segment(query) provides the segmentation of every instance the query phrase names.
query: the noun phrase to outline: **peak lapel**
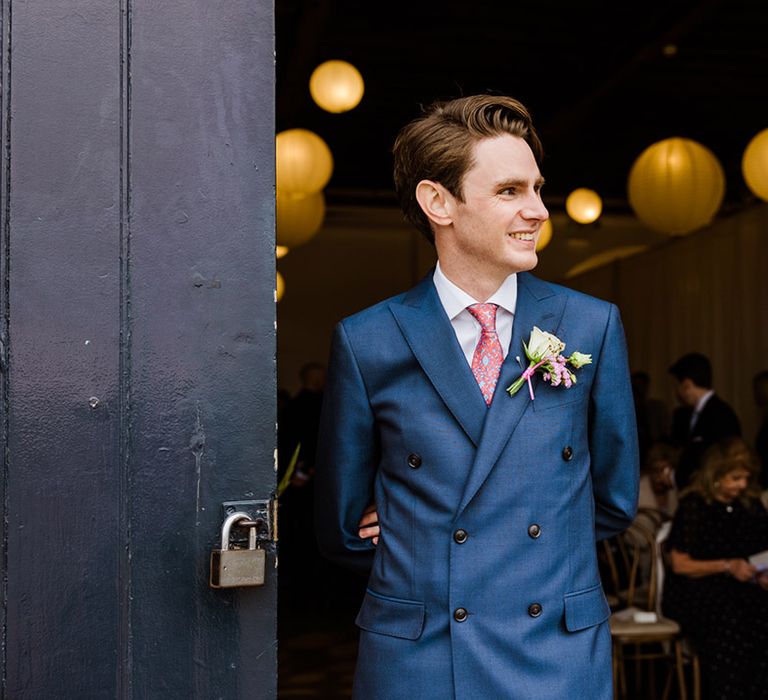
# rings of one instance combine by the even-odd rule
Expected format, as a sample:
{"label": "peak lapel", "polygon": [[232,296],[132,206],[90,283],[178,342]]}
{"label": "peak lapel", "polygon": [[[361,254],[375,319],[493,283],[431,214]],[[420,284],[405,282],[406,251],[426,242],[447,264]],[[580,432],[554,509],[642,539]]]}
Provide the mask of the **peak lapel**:
{"label": "peak lapel", "polygon": [[409,292],[401,302],[390,303],[390,309],[411,350],[441,398],[473,443],[478,445],[488,409],[456,337],[455,333],[442,305],[432,280],[429,274],[419,285]]}
{"label": "peak lapel", "polygon": [[[511,342],[485,423],[475,460],[466,483],[457,516],[461,514],[485,481],[515,429],[531,402],[526,384],[513,398],[505,391],[523,371],[515,358],[519,356],[524,368],[528,365],[522,343],[528,340],[534,325],[548,332],[557,333],[565,305],[565,296],[556,292],[551,286],[527,273],[518,273],[518,294]],[[538,379],[537,374],[533,380],[534,390]]]}

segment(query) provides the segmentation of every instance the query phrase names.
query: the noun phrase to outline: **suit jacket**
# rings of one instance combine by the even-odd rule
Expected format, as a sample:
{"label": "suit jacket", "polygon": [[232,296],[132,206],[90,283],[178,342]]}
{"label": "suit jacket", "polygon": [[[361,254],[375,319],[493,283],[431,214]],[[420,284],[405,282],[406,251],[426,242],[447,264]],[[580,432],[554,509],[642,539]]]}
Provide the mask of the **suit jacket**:
{"label": "suit jacket", "polygon": [[[616,307],[521,272],[511,345],[490,407],[486,406],[429,275],[414,289],[344,320],[337,327],[332,348],[317,464],[316,524],[321,550],[329,557],[369,575],[368,590],[356,621],[362,632],[353,697],[371,699],[515,699],[612,698],[609,612],[598,574],[595,539],[611,536],[626,527],[635,515],[638,483],[637,435],[624,338]],[[536,377],[534,402],[525,388],[512,398],[504,390],[522,372],[515,360],[534,325],[556,334],[573,350],[593,354],[593,363],[576,371],[578,381],[571,389],[546,385]],[[382,533],[377,547],[357,537],[357,523],[364,508],[375,499]]]}
{"label": "suit jacket", "polygon": [[[711,446],[723,438],[742,435],[739,420],[732,408],[717,395],[713,395],[707,402],[698,417],[693,427],[689,432],[683,446],[679,464],[675,472],[675,481],[678,489],[682,489],[689,484],[694,472],[699,468],[704,452]],[[689,422],[692,411],[687,411]]]}

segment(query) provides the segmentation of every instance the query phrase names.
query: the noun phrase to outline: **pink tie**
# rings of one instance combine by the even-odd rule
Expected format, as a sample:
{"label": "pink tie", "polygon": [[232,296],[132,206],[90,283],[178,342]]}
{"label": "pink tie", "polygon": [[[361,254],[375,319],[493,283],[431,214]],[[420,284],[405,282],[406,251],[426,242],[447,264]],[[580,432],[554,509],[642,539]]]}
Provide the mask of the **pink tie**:
{"label": "pink tie", "polygon": [[503,350],[496,329],[496,315],[498,307],[496,304],[484,303],[469,305],[467,309],[481,325],[481,334],[472,359],[472,370],[487,405],[491,404],[503,360]]}

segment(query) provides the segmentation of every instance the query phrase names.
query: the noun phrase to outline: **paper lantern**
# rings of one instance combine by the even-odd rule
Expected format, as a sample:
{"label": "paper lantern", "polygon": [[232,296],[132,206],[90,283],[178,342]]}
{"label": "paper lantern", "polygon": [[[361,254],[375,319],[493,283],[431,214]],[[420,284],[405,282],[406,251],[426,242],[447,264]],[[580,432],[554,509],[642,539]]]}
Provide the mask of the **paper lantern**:
{"label": "paper lantern", "polygon": [[553,233],[553,227],[550,219],[547,219],[541,226],[535,249],[538,252],[544,249],[551,241]]}
{"label": "paper lantern", "polygon": [[629,202],[638,218],[651,229],[667,234],[684,235],[709,224],[720,208],[725,192],[725,179],[722,167],[714,154],[705,146],[686,138],[674,137],[657,142],[646,149],[634,163],[630,172],[628,184]]}
{"label": "paper lantern", "polygon": [[288,254],[289,250],[290,249],[286,246],[277,245],[276,248],[276,259],[280,259],[284,257]]}
{"label": "paper lantern", "polygon": [[744,178],[750,190],[759,198],[768,201],[768,128],[757,134],[750,142],[744,152],[742,162],[742,170]]}
{"label": "paper lantern", "polygon": [[305,129],[291,129],[279,133],[276,138],[276,171],[277,189],[286,192],[312,193],[321,191],[329,181],[333,170],[333,159],[329,147],[319,136]]}
{"label": "paper lantern", "polygon": [[277,245],[292,249],[305,243],[309,240],[318,232],[322,225],[325,213],[325,200],[322,192],[307,194],[277,191]]}
{"label": "paper lantern", "polygon": [[602,201],[599,195],[595,191],[585,188],[578,188],[569,195],[566,201],[566,211],[571,218],[581,224],[588,224],[597,220],[602,212]]}
{"label": "paper lantern", "polygon": [[280,272],[276,272],[276,291],[275,296],[276,302],[279,302],[282,298],[285,292],[285,282],[283,277]]}
{"label": "paper lantern", "polygon": [[364,95],[364,81],[358,69],[350,63],[339,60],[332,60],[323,63],[314,70],[310,79],[309,87],[313,100],[323,109],[332,113],[342,113],[352,109],[358,105]]}

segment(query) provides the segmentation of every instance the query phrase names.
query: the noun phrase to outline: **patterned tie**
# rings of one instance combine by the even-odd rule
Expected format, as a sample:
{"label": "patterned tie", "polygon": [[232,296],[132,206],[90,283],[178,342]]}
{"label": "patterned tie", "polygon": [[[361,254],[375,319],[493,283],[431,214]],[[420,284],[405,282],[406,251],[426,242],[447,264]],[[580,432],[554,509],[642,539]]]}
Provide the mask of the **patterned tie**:
{"label": "patterned tie", "polygon": [[503,350],[496,329],[496,315],[498,307],[496,304],[484,303],[469,305],[466,310],[481,324],[481,334],[472,359],[472,370],[487,405],[491,404],[503,360]]}

